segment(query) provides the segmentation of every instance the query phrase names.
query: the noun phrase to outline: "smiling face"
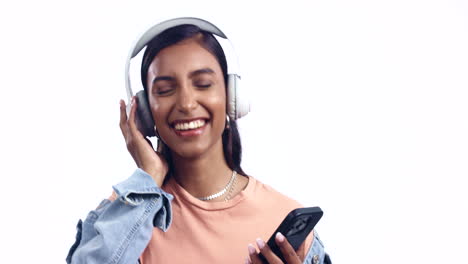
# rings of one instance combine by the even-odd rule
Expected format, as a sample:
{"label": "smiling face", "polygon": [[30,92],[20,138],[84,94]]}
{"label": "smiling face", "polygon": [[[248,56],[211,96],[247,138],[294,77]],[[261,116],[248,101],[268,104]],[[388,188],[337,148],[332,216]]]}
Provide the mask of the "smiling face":
{"label": "smiling face", "polygon": [[223,75],[220,65],[214,56],[204,48],[200,44],[195,37],[165,48],[160,51],[149,66],[147,79],[148,97],[153,117],[160,137],[173,152],[183,158],[196,158],[213,150],[222,152],[222,134],[225,128],[226,108],[226,95]]}

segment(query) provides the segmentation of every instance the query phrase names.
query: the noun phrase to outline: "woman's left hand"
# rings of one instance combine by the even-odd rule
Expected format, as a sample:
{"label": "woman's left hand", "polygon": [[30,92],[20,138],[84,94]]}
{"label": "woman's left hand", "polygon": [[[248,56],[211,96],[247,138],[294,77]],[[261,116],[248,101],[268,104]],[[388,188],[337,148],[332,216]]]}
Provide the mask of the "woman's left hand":
{"label": "woman's left hand", "polygon": [[[287,264],[300,264],[304,261],[299,257],[299,252],[294,251],[293,247],[290,244],[281,233],[277,233],[275,240],[276,243],[279,247]],[[262,239],[257,239],[256,243],[262,254],[265,258],[269,264],[279,264],[283,263],[279,257],[275,255],[266,243]],[[260,259],[259,254],[253,245],[249,244],[248,249],[249,253],[249,257],[246,259],[246,263],[260,264],[264,264],[262,260]],[[302,248],[300,247],[298,251]]]}

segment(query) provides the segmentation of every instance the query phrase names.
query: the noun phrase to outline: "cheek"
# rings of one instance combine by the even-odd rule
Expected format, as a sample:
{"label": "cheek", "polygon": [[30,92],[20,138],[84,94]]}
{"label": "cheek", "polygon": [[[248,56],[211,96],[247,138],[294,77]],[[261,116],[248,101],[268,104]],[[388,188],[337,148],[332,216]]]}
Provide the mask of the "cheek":
{"label": "cheek", "polygon": [[213,108],[216,109],[216,113],[224,114],[226,109],[226,100],[224,96],[219,96],[215,97],[212,97],[208,99],[210,106],[211,104]]}
{"label": "cheek", "polygon": [[225,104],[219,104],[219,108],[217,112],[218,113],[214,115],[213,118],[212,122],[213,132],[216,137],[221,136],[226,128],[226,121],[227,123],[226,117]]}
{"label": "cheek", "polygon": [[224,120],[226,117],[226,98],[223,93],[218,95],[209,97],[206,102],[212,108],[213,118],[216,123],[220,123],[218,122],[221,121],[224,126]]}
{"label": "cheek", "polygon": [[167,107],[164,103],[158,102],[155,100],[150,100],[150,105],[151,111],[155,124],[158,129],[162,127],[165,122],[168,110],[166,109]]}

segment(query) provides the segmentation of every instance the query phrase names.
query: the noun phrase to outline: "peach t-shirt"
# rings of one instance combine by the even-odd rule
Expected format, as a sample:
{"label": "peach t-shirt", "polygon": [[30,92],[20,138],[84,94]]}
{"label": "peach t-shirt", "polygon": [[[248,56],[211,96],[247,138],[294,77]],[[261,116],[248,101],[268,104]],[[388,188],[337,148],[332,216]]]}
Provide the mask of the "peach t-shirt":
{"label": "peach t-shirt", "polygon": [[[158,228],[154,228],[151,240],[141,256],[140,260],[142,264],[157,263],[244,263],[248,253],[247,247],[249,243],[255,245],[255,241],[259,236],[266,242],[281,222],[291,210],[302,207],[299,203],[276,191],[271,187],[260,182],[252,177],[249,177],[249,181],[245,189],[229,201],[215,202],[202,201],[194,197],[185,190],[172,178],[162,187],[165,191],[174,195],[172,203],[173,216],[171,225],[166,233]],[[310,247],[313,237],[312,232],[306,241],[305,246],[301,248],[300,255],[305,256],[306,250]]]}

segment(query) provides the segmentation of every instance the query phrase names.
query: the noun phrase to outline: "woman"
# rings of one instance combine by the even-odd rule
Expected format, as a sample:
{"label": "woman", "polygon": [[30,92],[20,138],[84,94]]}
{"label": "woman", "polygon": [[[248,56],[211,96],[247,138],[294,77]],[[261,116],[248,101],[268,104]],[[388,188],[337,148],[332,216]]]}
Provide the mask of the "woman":
{"label": "woman", "polygon": [[[133,98],[128,118],[125,103],[120,101],[120,126],[129,150],[139,169],[127,180],[115,186],[112,198],[104,200],[98,208],[90,213],[84,223],[79,222],[77,240],[70,251],[67,261],[73,263],[137,263],[196,263],[201,261],[211,263],[262,263],[257,253],[262,253],[269,263],[283,263],[270,250],[263,239],[268,239],[289,211],[302,206],[248,175],[241,168],[241,145],[236,123],[227,113],[227,101],[226,88],[228,84],[227,63],[223,50],[212,34],[192,24],[182,24],[167,29],[153,38],[148,44],[144,55],[141,72],[147,100]],[[312,234],[296,253],[281,234],[276,234],[276,241],[282,251],[287,263],[322,263],[325,255],[320,240]],[[136,125],[136,115],[138,104],[148,103],[155,126],[155,133],[161,141],[160,151],[156,153]],[[258,250],[252,245],[257,244]]]}

